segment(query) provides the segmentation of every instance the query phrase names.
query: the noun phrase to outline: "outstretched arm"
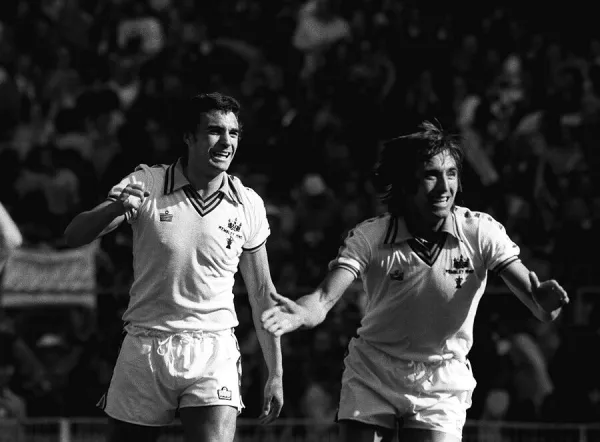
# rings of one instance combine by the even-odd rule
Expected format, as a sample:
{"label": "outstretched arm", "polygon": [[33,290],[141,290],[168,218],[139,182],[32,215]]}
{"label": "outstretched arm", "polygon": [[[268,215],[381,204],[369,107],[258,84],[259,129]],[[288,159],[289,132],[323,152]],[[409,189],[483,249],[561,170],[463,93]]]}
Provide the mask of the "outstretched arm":
{"label": "outstretched arm", "polygon": [[300,298],[296,302],[276,294],[272,297],[277,301],[278,305],[264,312],[261,319],[264,328],[275,336],[280,336],[300,328],[312,328],[324,321],[328,313],[346,291],[355,279],[355,274],[343,267],[337,267],[330,271],[315,291]]}
{"label": "outstretched arm", "polygon": [[275,305],[270,295],[276,292],[270,273],[266,248],[263,244],[257,251],[243,253],[240,260],[240,270],[247,289],[257,336],[262,350],[269,374],[264,393],[263,411],[261,415],[261,423],[269,423],[278,417],[283,406],[283,393],[282,380],[283,374],[280,338],[267,333],[262,327],[260,319],[264,311]]}
{"label": "outstretched arm", "polygon": [[542,321],[550,321],[555,319],[560,314],[562,307],[569,302],[569,298],[566,292],[557,281],[553,280],[544,281],[540,283],[535,273],[530,271],[519,261],[515,261],[506,268],[500,275],[510,289],[529,309],[536,317]]}

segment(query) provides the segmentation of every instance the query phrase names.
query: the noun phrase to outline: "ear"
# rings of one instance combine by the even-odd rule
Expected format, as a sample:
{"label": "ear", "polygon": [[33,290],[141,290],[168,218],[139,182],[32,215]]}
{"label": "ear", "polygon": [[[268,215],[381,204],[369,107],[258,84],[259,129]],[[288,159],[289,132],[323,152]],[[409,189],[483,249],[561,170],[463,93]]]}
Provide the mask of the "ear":
{"label": "ear", "polygon": [[189,133],[185,133],[183,136],[183,140],[185,144],[189,147],[193,140],[192,139],[192,135]]}

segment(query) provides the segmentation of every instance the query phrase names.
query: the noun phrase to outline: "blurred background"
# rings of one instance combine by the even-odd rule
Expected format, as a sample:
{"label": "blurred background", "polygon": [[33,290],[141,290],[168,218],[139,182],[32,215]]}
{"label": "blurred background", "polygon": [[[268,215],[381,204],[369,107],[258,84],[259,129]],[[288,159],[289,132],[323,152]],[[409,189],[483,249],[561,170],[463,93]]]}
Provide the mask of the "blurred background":
{"label": "blurred background", "polygon": [[[176,124],[178,104],[195,93],[217,91],[237,97],[243,106],[244,135],[232,171],[265,199],[272,232],[267,244],[277,290],[293,298],[305,294],[319,282],[349,227],[382,211],[368,180],[383,139],[413,131],[421,120],[437,118],[445,129],[462,135],[467,155],[460,204],[492,214],[521,246],[523,261],[543,278],[554,277],[569,291],[572,301],[558,322],[539,324],[493,276],[477,317],[475,344],[470,356],[477,381],[465,439],[499,441],[545,428],[550,432],[542,440],[593,440],[591,425],[600,422],[600,366],[595,357],[600,350],[600,257],[593,248],[600,243],[600,34],[588,7],[574,2],[530,6],[525,2],[481,2],[457,7],[453,2],[382,0],[223,0],[212,2],[185,0],[1,0],[0,5],[0,200],[20,228],[26,242],[5,267],[0,299],[0,434],[3,419],[21,422],[9,440],[58,436],[27,422],[79,422],[104,416],[94,405],[108,386],[121,337],[121,318],[132,277],[130,228],[126,225],[87,248],[68,250],[61,235],[72,216],[103,201],[109,189],[137,165],[174,162],[184,147]],[[323,422],[324,433],[312,434],[307,441],[325,437],[336,410],[343,354],[360,321],[365,298],[357,283],[317,329],[283,337],[286,401],[282,418]],[[253,328],[242,281],[236,287],[240,342],[244,360],[243,390],[246,408],[240,418],[252,419],[260,413],[265,367]],[[301,433],[322,428],[304,426]]]}

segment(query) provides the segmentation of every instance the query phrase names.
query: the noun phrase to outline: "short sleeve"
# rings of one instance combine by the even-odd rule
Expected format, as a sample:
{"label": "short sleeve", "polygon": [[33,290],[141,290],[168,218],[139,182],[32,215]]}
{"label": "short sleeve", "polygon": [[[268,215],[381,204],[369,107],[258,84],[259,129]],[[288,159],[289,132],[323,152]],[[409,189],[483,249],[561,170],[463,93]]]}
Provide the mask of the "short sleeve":
{"label": "short sleeve", "polygon": [[336,268],[344,268],[352,272],[357,279],[366,272],[371,256],[371,248],[366,236],[361,230],[359,226],[349,231],[345,239],[343,244],[340,248],[337,256],[329,264],[329,269],[332,270]]}
{"label": "short sleeve", "polygon": [[[154,182],[152,174],[149,167],[145,164],[141,164],[131,173],[122,179],[119,183],[112,187],[108,193],[107,198],[108,200],[117,201],[121,193],[126,186],[131,183],[141,183],[146,191],[152,194],[154,189]],[[130,223],[135,221],[137,218],[137,211],[133,210],[130,210],[125,213],[126,219]],[[148,198],[144,201],[147,202]]]}
{"label": "short sleeve", "polygon": [[249,228],[249,235],[243,247],[243,251],[251,253],[259,249],[266,241],[270,233],[270,228],[267,216],[264,202],[260,196],[254,191],[252,189],[246,188],[248,193],[249,206],[244,208],[248,216]]}
{"label": "short sleeve", "polygon": [[520,248],[511,240],[502,224],[489,215],[480,213],[479,237],[483,258],[487,269],[499,274],[512,263],[519,260]]}

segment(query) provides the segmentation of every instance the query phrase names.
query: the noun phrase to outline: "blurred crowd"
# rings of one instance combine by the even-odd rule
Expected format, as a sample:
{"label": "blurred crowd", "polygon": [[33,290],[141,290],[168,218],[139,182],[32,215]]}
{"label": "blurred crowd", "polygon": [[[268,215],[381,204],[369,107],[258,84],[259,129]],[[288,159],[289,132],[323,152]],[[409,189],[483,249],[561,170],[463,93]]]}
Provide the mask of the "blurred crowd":
{"label": "blurred crowd", "polygon": [[[521,247],[523,260],[543,278],[554,277],[573,294],[581,287],[600,285],[599,256],[583,247],[600,241],[600,125],[600,36],[592,34],[584,9],[565,18],[557,8],[545,4],[544,16],[523,6],[481,4],[467,14],[450,4],[395,0],[289,0],[273,2],[254,0],[222,0],[214,3],[183,0],[1,0],[0,5],[0,199],[21,229],[27,248],[65,249],[61,233],[74,215],[102,201],[111,187],[138,164],[170,163],[180,155],[183,147],[177,121],[180,100],[200,92],[217,90],[240,99],[244,134],[232,171],[265,199],[272,232],[267,245],[278,291],[294,298],[318,283],[349,227],[382,211],[368,180],[382,140],[414,130],[423,119],[438,119],[446,130],[461,134],[467,154],[461,204],[495,215]],[[1,327],[0,389],[18,398],[18,416],[102,416],[94,406],[109,382],[120,339],[121,317],[131,279],[131,231],[126,225],[102,239],[98,258],[98,308],[26,309],[5,312]],[[475,419],[597,422],[600,418],[600,369],[592,357],[600,348],[595,297],[584,297],[576,319],[570,310],[555,324],[534,323],[503,295],[484,299],[471,358],[478,383],[469,417]],[[359,325],[363,299],[357,286],[318,329],[284,337],[286,385],[285,417],[334,418],[345,347]],[[237,332],[244,356],[245,418],[259,415],[264,370],[241,280],[237,300],[240,323]],[[578,21],[578,35],[566,38],[570,20]],[[0,396],[0,418],[12,413]]]}

